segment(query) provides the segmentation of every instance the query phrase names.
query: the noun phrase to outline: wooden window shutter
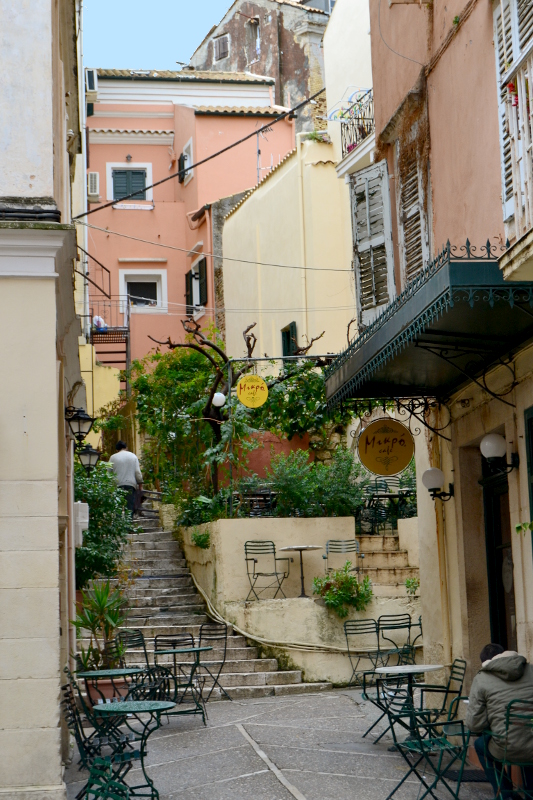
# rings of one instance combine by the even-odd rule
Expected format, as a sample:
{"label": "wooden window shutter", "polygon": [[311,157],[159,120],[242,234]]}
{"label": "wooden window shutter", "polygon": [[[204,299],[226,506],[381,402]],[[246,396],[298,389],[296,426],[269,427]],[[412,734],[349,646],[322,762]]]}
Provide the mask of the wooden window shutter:
{"label": "wooden window shutter", "polygon": [[377,307],[390,302],[394,294],[390,206],[387,164],[383,161],[354,174],[352,181],[352,202],[354,258],[358,288],[359,308],[367,318],[364,322],[369,321],[368,313],[373,312]]}
{"label": "wooden window shutter", "polygon": [[114,200],[119,200],[128,194],[128,170],[113,170],[112,176],[113,180],[113,196]]}
{"label": "wooden window shutter", "polygon": [[139,199],[146,200],[146,170],[129,170],[130,185],[128,194],[135,192],[135,197],[131,199]]}
{"label": "wooden window shutter", "polygon": [[205,258],[200,261],[198,265],[199,283],[199,305],[207,305],[208,296],[207,285],[207,262]]}
{"label": "wooden window shutter", "polygon": [[229,54],[229,40],[228,35],[224,35],[219,37],[214,40],[215,56],[215,60],[220,60],[227,57]]}
{"label": "wooden window shutter", "polygon": [[294,355],[295,352],[298,346],[297,341],[297,329],[296,322],[291,322],[289,326],[290,344],[290,355]]}
{"label": "wooden window shutter", "polygon": [[521,50],[524,50],[533,37],[533,3],[529,0],[517,0],[518,31],[519,45]]}
{"label": "wooden window shutter", "polygon": [[502,83],[502,77],[513,60],[513,49],[511,19],[511,12],[509,0],[504,1],[502,8],[501,4],[495,16],[495,40],[497,44],[497,50],[496,55],[499,80],[498,94],[499,100],[500,141],[502,170],[502,199],[504,204],[510,201],[509,213],[504,211],[504,219],[509,217],[513,199],[513,191],[511,147],[506,107],[507,93],[507,85]]}
{"label": "wooden window shutter", "polygon": [[186,158],[185,154],[181,153],[178,160],[178,170],[179,174],[178,177],[179,183],[184,183],[186,172],[185,173]]}
{"label": "wooden window shutter", "polygon": [[185,274],[185,286],[186,308],[186,315],[192,315],[194,311],[193,298],[193,274],[191,269]]}
{"label": "wooden window shutter", "polygon": [[403,252],[406,282],[411,281],[424,266],[424,257],[422,219],[422,213],[417,160],[415,156],[406,164],[401,172],[400,201],[400,215],[403,245]]}
{"label": "wooden window shutter", "polygon": [[291,322],[288,326],[281,331],[282,337],[282,356],[290,356],[294,354],[298,346],[297,341],[297,329],[296,322]]}

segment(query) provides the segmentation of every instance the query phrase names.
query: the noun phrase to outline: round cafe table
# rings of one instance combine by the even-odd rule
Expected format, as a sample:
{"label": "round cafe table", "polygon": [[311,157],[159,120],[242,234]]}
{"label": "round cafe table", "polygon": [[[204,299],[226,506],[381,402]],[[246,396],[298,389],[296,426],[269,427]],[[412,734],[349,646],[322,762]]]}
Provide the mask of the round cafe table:
{"label": "round cafe table", "polygon": [[[407,680],[407,689],[413,706],[414,706],[413,695],[413,687],[414,675],[422,673],[436,671],[443,669],[445,665],[433,664],[416,664],[412,665],[400,665],[389,667],[380,667],[373,670],[377,674],[386,675],[391,677],[398,676],[406,676]],[[411,738],[416,738],[416,732],[413,728],[414,721],[412,718],[411,723]]]}
{"label": "round cafe table", "polygon": [[280,548],[278,549],[281,551],[292,551],[299,552],[300,556],[301,585],[301,593],[298,597],[308,597],[305,592],[304,585],[303,555],[303,552],[316,550],[323,549],[323,546],[313,545],[296,545]]}

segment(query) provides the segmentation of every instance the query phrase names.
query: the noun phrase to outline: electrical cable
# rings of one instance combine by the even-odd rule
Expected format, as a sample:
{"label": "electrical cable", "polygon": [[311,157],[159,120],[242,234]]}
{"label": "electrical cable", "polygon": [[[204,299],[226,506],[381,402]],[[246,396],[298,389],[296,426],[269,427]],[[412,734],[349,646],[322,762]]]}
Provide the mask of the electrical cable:
{"label": "electrical cable", "polygon": [[419,65],[423,67],[425,66],[425,64],[409,57],[401,54],[396,51],[391,47],[388,44],[385,40],[382,34],[381,27],[381,0],[379,0],[378,9],[378,24],[380,36],[385,46],[392,52],[403,59],[408,60]]}
{"label": "electrical cable", "polygon": [[[144,192],[179,176],[213,159],[230,150],[269,128],[273,125],[291,115],[298,110],[311,102],[325,91],[325,87],[287,111],[282,113],[273,120],[261,127],[213,154],[189,166],[185,169],[182,169],[144,188]],[[74,221],[92,214],[114,205],[120,201],[114,200],[87,211],[72,218]],[[140,191],[136,191],[119,199],[122,201],[137,197]]]}
{"label": "electrical cable", "polygon": [[[198,251],[197,256],[208,256],[213,258],[258,266],[269,266],[287,269],[293,269],[311,271],[340,272],[348,273],[352,274],[352,269],[328,267],[309,267],[286,265],[281,264],[229,257],[218,253]],[[190,249],[169,245],[140,238],[114,231],[87,223],[79,220],[78,223],[92,229],[138,242],[149,244],[155,246],[180,252],[191,253]],[[90,257],[97,261],[91,255]]]}

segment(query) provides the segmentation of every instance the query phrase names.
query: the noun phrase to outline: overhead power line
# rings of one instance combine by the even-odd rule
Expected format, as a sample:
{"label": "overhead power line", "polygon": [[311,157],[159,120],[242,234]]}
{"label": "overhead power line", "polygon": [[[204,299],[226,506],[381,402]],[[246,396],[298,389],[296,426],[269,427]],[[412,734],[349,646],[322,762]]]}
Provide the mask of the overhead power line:
{"label": "overhead power line", "polygon": [[[144,191],[151,189],[177,177],[181,174],[189,171],[217,157],[239,145],[251,138],[265,131],[275,124],[311,102],[325,91],[325,87],[287,111],[279,115],[273,120],[261,127],[213,154],[189,166],[185,169],[180,170],[150,185],[145,187]],[[109,202],[75,216],[72,220],[77,220],[107,208],[116,204],[117,199]],[[139,195],[139,191],[131,193],[119,199],[122,201],[134,198]]]}
{"label": "overhead power line", "polygon": [[[352,268],[318,267],[307,267],[295,265],[286,265],[270,262],[263,262],[231,257],[219,253],[200,251],[195,251],[198,256],[207,256],[220,259],[225,261],[229,261],[248,264],[256,266],[269,266],[287,269],[293,269],[311,271],[340,272],[353,274]],[[180,252],[191,253],[190,249],[180,247],[144,239],[97,226],[83,221],[78,221],[78,224],[84,225],[88,228],[100,231],[104,233],[117,236],[134,241]],[[91,255],[90,257],[97,261]]]}

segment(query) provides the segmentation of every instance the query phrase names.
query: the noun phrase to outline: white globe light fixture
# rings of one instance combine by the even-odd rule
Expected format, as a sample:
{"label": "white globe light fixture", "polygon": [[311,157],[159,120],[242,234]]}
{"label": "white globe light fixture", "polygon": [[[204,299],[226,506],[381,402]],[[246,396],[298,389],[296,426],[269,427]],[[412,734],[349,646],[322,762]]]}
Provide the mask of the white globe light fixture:
{"label": "white globe light fixture", "polygon": [[507,450],[506,442],[504,437],[498,434],[493,433],[491,434],[487,434],[482,440],[480,444],[480,450],[483,456],[489,461],[506,456]]}
{"label": "white globe light fixture", "polygon": [[[498,463],[501,459],[506,457],[507,451],[507,444],[503,435],[492,433],[484,436],[480,443],[480,450],[483,457],[494,467],[498,468]],[[505,469],[497,469],[498,473],[507,474],[519,466],[519,458],[518,453],[511,453],[511,463],[505,465]]]}
{"label": "white globe light fixture", "polygon": [[216,392],[213,397],[212,401],[212,405],[216,407],[216,408],[220,408],[224,406],[226,402],[226,396],[221,392]]}
{"label": "white globe light fixture", "polygon": [[449,483],[449,492],[440,491],[445,484],[445,476],[442,470],[435,468],[430,468],[422,474],[422,483],[428,490],[433,499],[439,498],[443,501],[447,501],[454,496],[454,485]]}

